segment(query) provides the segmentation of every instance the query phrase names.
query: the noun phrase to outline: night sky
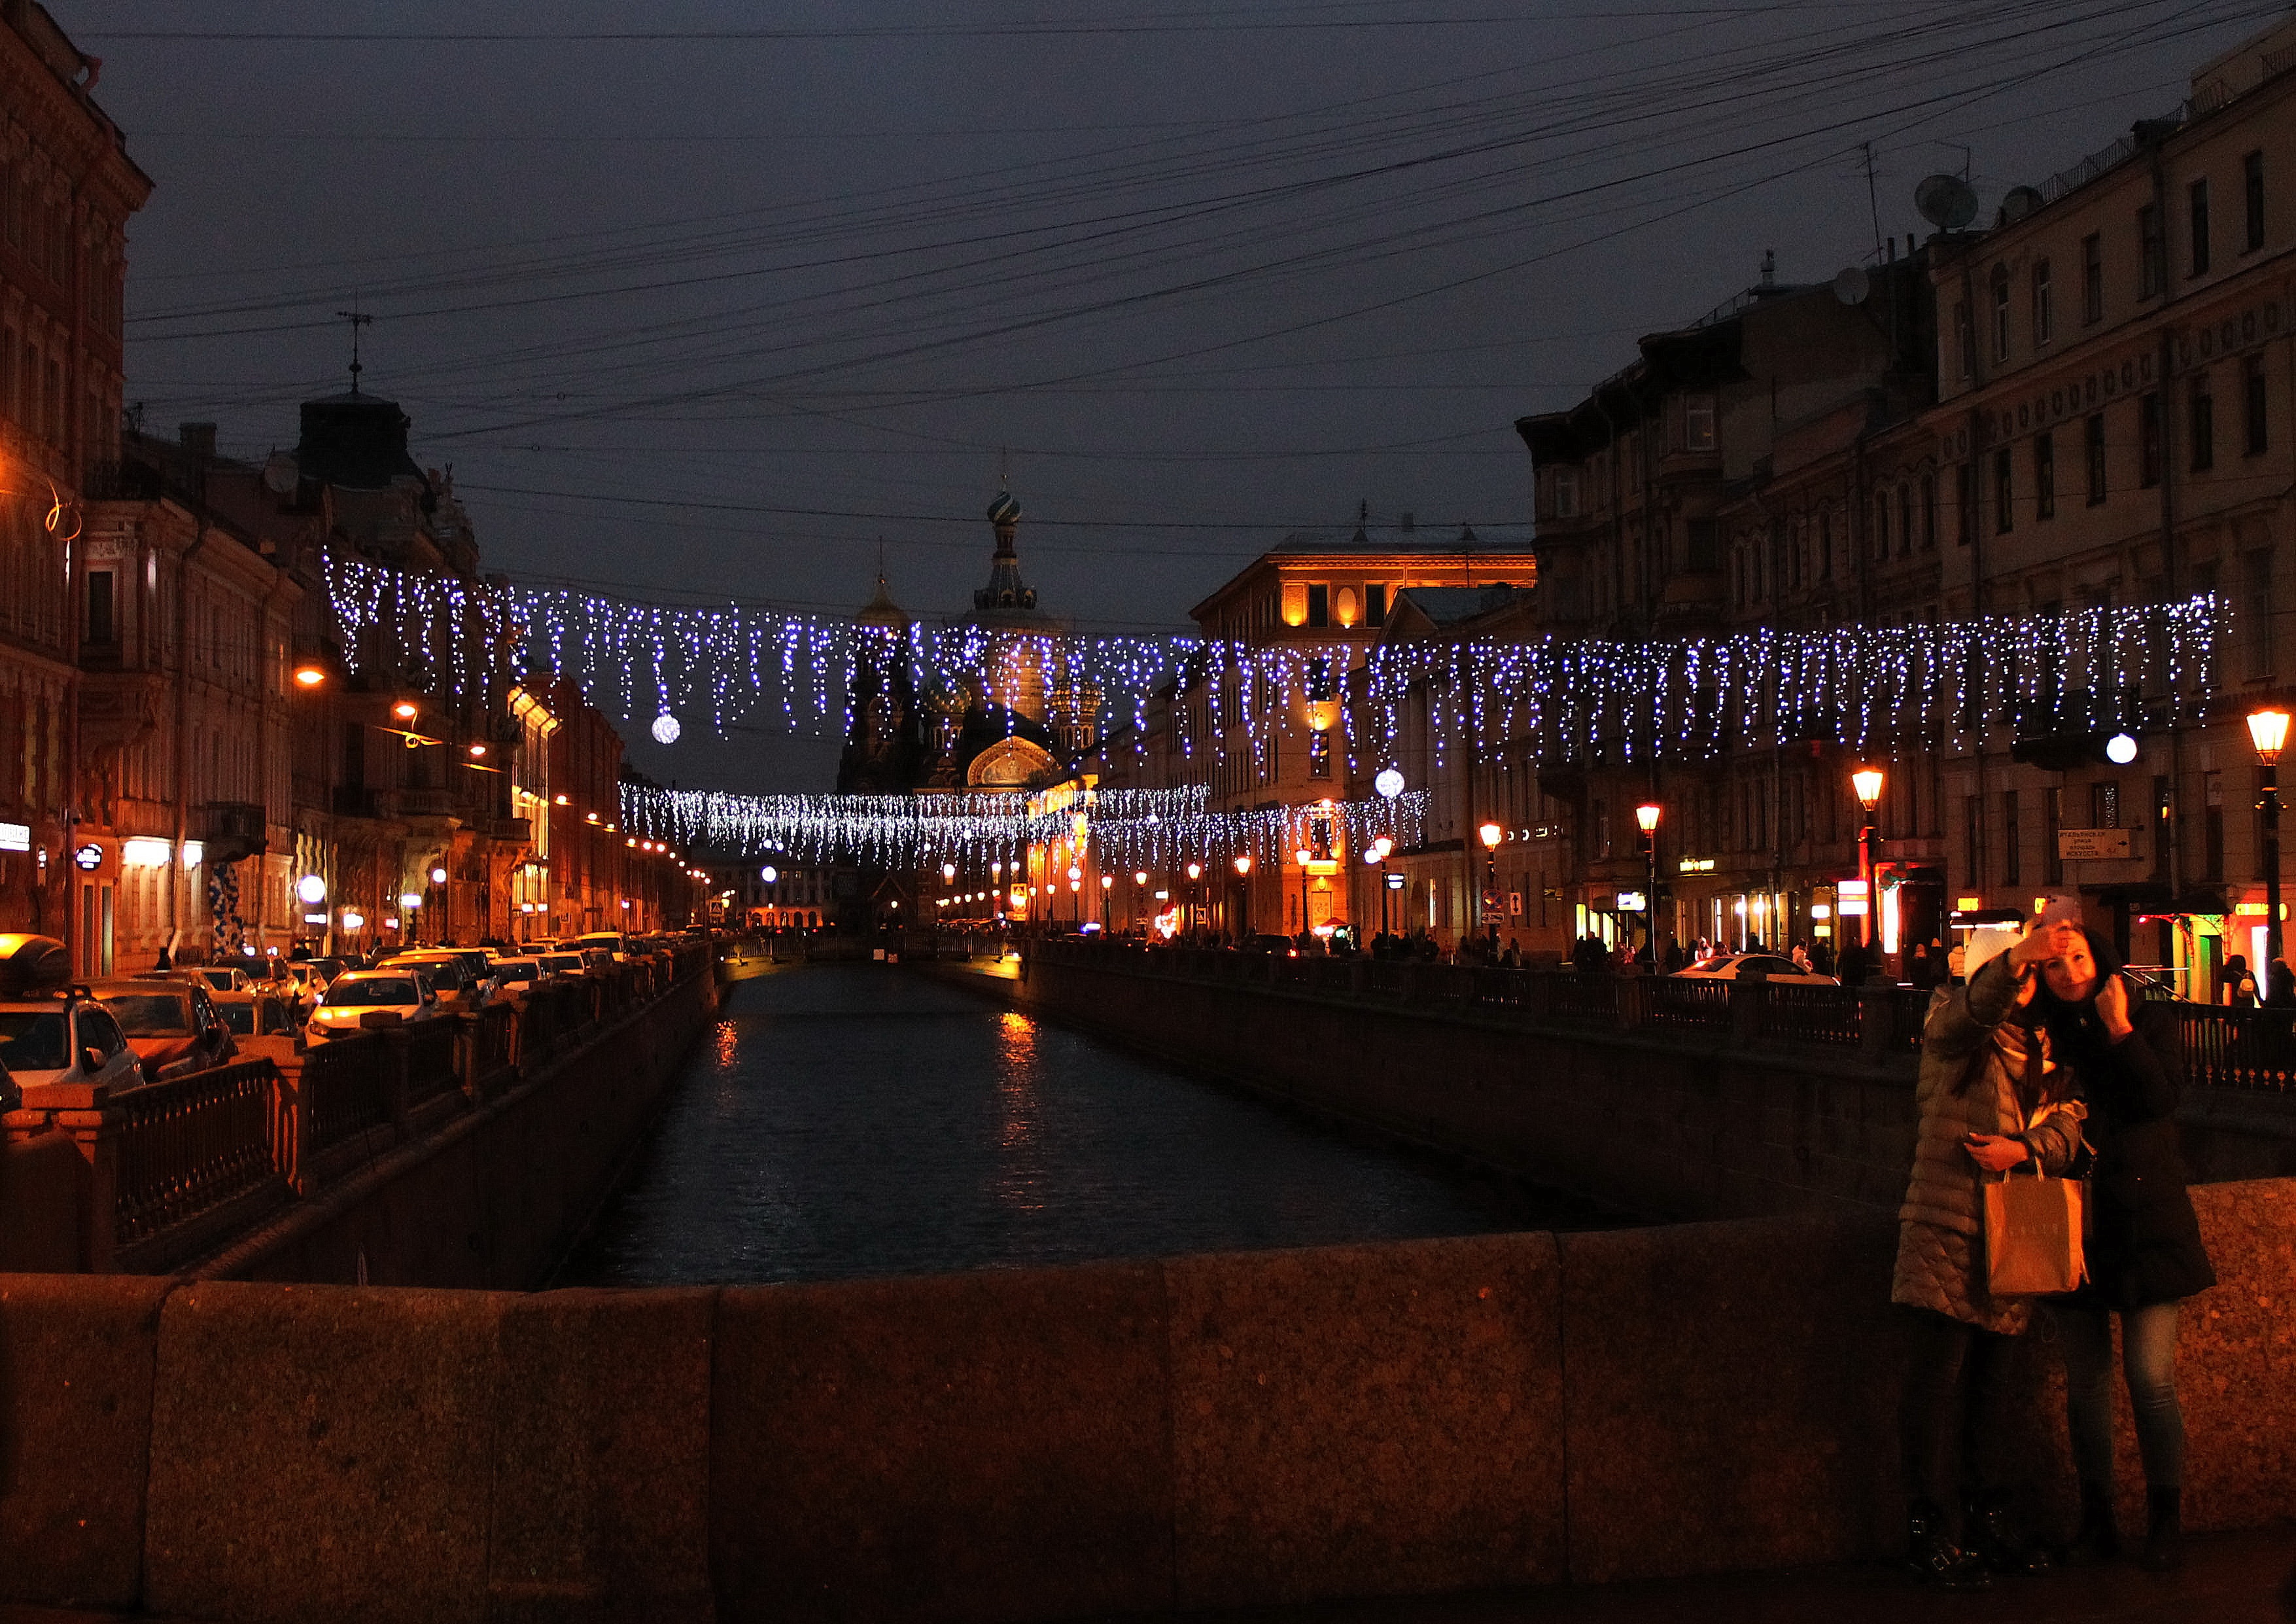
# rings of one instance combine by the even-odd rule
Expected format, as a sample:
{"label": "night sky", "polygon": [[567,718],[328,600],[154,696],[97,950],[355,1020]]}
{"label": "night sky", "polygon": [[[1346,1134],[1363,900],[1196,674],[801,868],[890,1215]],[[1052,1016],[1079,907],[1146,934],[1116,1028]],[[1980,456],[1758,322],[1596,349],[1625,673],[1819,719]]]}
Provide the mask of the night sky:
{"label": "night sky", "polygon": [[[419,462],[453,467],[490,568],[661,597],[729,597],[842,611],[867,598],[881,540],[896,600],[928,617],[959,610],[988,570],[987,504],[1004,472],[1024,508],[1021,555],[1046,607],[1086,628],[1164,627],[1288,528],[1385,519],[1529,539],[1529,465],[1512,420],[1566,404],[1631,358],[1636,335],[1690,321],[1751,282],[1768,247],[1786,281],[1819,281],[1921,226],[1909,198],[1923,174],[1967,166],[1988,213],[2009,185],[2037,183],[2184,98],[2189,69],[2284,9],[2250,0],[1794,4],[1626,0],[1148,0],[756,4],[258,4],[233,0],[50,0],[58,21],[104,64],[96,94],[158,188],[130,229],[128,393],[152,431],[213,418],[227,452],[258,457],[295,439],[297,401],[345,386],[347,308],[368,309],[365,384],[408,409]],[[634,744],[637,764],[693,786],[826,788],[834,744],[693,732],[676,750]]]}

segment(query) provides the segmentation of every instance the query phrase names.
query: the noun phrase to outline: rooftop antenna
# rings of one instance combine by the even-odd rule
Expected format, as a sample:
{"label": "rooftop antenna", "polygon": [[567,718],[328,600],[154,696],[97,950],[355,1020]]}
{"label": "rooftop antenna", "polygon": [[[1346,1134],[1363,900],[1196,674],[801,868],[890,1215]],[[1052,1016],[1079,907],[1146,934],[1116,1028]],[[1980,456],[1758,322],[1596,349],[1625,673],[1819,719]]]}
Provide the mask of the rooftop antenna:
{"label": "rooftop antenna", "polygon": [[337,317],[347,321],[350,326],[352,340],[352,356],[349,366],[352,396],[359,394],[359,377],[363,368],[360,357],[360,329],[374,321],[373,316],[360,311],[357,307],[358,302],[355,292],[352,309],[335,312]]}
{"label": "rooftop antenna", "polygon": [[1864,174],[1869,193],[1869,213],[1871,217],[1877,260],[1882,256],[1882,238],[1879,227],[1876,170],[1873,143],[1868,140],[1861,143]]}

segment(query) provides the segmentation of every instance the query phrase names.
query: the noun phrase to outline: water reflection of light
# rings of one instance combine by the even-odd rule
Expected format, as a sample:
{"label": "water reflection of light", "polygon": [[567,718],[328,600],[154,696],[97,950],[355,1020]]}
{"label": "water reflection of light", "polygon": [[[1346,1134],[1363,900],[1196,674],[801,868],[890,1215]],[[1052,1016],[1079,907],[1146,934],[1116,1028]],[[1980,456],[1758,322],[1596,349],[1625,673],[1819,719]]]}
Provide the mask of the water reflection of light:
{"label": "water reflection of light", "polygon": [[739,1050],[737,1025],[732,1020],[719,1021],[715,1029],[715,1062],[721,1070],[729,1069],[734,1064]]}
{"label": "water reflection of light", "polygon": [[1037,1211],[1046,1207],[1044,1167],[1037,1142],[1041,1124],[1038,1095],[1042,1061],[1037,1023],[1024,1014],[1007,1011],[1000,1021],[996,1061],[998,1095],[1003,1110],[998,1144],[1000,1159],[995,1187],[999,1203],[1013,1210]]}

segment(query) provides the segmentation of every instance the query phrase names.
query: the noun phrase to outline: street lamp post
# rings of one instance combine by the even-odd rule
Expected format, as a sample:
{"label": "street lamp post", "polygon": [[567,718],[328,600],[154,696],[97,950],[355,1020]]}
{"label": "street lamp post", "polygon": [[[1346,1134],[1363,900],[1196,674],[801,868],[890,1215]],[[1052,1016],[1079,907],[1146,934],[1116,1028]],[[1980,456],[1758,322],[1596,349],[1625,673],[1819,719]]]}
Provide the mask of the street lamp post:
{"label": "street lamp post", "polygon": [[1099,879],[1102,890],[1101,918],[1103,937],[1107,936],[1110,927],[1110,905],[1113,877],[1103,874]]}
{"label": "street lamp post", "polygon": [[1300,903],[1298,917],[1298,930],[1293,936],[1306,933],[1309,929],[1309,865],[1314,859],[1314,853],[1309,848],[1302,847],[1295,851],[1294,856],[1299,866],[1301,879]]}
{"label": "street lamp post", "polygon": [[2261,767],[2259,808],[2263,814],[2263,859],[2267,895],[2267,963],[2258,980],[2268,988],[2270,969],[2284,957],[2276,762],[2286,742],[2292,719],[2289,711],[2267,708],[2251,713],[2246,719]]}
{"label": "street lamp post", "polygon": [[1250,899],[1249,880],[1253,860],[1249,853],[1236,855],[1234,860],[1234,865],[1239,879],[1239,890],[1240,908],[1237,936],[1239,944],[1250,936]]}
{"label": "street lamp post", "polygon": [[1870,955],[1875,941],[1875,918],[1878,903],[1874,851],[1875,837],[1874,814],[1884,786],[1884,773],[1881,768],[1870,765],[1859,767],[1851,775],[1853,789],[1864,813],[1860,833],[1860,869],[1866,892],[1861,941]]}
{"label": "street lamp post", "polygon": [[1662,808],[1656,802],[1647,802],[1636,808],[1636,821],[1644,837],[1647,854],[1648,886],[1645,895],[1646,944],[1652,972],[1659,969],[1655,942],[1655,930],[1659,900],[1659,859],[1657,843],[1657,832],[1662,815]]}
{"label": "street lamp post", "polygon": [[1382,935],[1390,934],[1388,874],[1388,859],[1393,849],[1393,841],[1383,834],[1373,842],[1370,854],[1379,867],[1381,874],[1380,892],[1381,896]]}
{"label": "street lamp post", "polygon": [[1496,848],[1504,835],[1503,826],[1495,821],[1482,823],[1478,832],[1486,851],[1486,871],[1478,917],[1486,928],[1495,947],[1498,925],[1490,916],[1490,910],[1496,897]]}
{"label": "street lamp post", "polygon": [[1190,882],[1190,890],[1187,904],[1186,925],[1192,932],[1196,925],[1196,915],[1198,905],[1197,887],[1202,873],[1201,864],[1193,861],[1187,865],[1185,872]]}

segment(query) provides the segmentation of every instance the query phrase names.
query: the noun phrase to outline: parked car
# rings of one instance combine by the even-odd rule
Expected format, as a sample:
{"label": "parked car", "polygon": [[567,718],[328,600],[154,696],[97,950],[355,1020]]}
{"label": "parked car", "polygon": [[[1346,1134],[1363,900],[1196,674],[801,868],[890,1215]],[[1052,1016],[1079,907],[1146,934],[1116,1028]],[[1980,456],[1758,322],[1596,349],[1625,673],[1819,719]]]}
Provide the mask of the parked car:
{"label": "parked car", "polygon": [[483,980],[474,977],[463,955],[449,949],[424,948],[394,952],[374,968],[378,970],[419,968],[439,995],[442,1010],[470,1013],[482,1007],[495,987],[490,973]]}
{"label": "parked car", "polygon": [[586,950],[603,950],[610,954],[615,961],[626,960],[629,956],[628,939],[624,933],[617,931],[588,932],[577,939],[578,947]]}
{"label": "parked car", "polygon": [[1292,939],[1277,934],[1256,933],[1242,939],[1238,950],[1245,953],[1282,956],[1298,956],[1299,949]]}
{"label": "parked car", "polygon": [[378,1027],[439,1019],[443,998],[414,965],[400,964],[379,969],[347,972],[330,984],[318,1007],[312,1012],[304,1028],[305,1042],[312,1046]]}
{"label": "parked car", "polygon": [[180,972],[97,981],[90,988],[117,1021],[138,1059],[145,1079],[158,1082],[228,1063],[237,1053],[231,1033],[215,1007],[204,972]]}
{"label": "parked car", "polygon": [[118,1092],[139,1086],[144,1080],[137,1057],[115,1018],[86,988],[0,1001],[0,1063],[20,1087],[101,1083]]}
{"label": "parked car", "polygon": [[301,1023],[293,1003],[278,985],[259,984],[243,991],[214,995],[212,1000],[217,1014],[235,1039],[260,1037],[294,1037]]}
{"label": "parked car", "polygon": [[504,956],[492,959],[490,966],[497,990],[496,997],[509,1000],[515,1007],[522,1007],[534,987],[554,978],[554,972],[546,969],[539,956]]}
{"label": "parked car", "polygon": [[572,977],[587,973],[593,966],[581,952],[548,952],[538,956],[538,962],[543,969],[550,974]]}
{"label": "parked car", "polygon": [[253,979],[241,967],[229,964],[207,964],[184,967],[176,971],[150,972],[155,975],[188,975],[197,979],[212,992],[234,992],[245,990],[253,985]]}
{"label": "parked car", "polygon": [[1681,979],[1732,980],[1758,979],[1794,984],[1839,986],[1838,978],[1804,970],[1789,958],[1771,954],[1736,953],[1715,956],[1672,974]]}

